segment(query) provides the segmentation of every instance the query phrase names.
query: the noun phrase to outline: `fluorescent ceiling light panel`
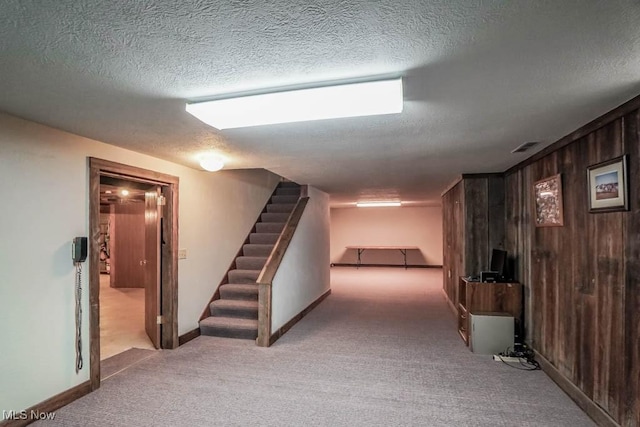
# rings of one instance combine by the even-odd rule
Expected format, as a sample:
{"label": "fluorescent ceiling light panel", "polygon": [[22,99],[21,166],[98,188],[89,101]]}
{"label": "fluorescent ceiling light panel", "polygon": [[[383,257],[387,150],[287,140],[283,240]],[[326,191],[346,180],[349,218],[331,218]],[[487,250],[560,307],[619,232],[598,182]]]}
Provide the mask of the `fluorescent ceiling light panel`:
{"label": "fluorescent ceiling light panel", "polygon": [[185,110],[205,123],[218,129],[225,129],[283,123],[318,120],[336,118],[400,113],[403,108],[403,97],[402,78],[397,79],[304,89],[199,102],[188,103]]}
{"label": "fluorescent ceiling light panel", "polygon": [[358,207],[399,207],[401,206],[401,202],[359,202],[355,204]]}

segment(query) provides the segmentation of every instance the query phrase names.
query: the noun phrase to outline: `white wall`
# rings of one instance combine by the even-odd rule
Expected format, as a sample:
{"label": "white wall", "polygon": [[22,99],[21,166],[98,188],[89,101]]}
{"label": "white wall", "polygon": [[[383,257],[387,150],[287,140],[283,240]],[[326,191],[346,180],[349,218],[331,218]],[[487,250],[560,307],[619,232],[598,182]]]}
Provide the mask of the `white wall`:
{"label": "white wall", "polygon": [[224,171],[213,174],[193,169],[81,137],[0,113],[0,286],[0,410],[22,410],[88,380],[89,376],[88,264],[83,265],[83,347],[85,366],[79,374],[75,373],[74,271],[70,256],[70,243],[73,236],[88,236],[88,157],[96,157],[174,175],[180,177],[179,210],[179,247],[188,249],[188,258],[179,262],[179,290],[178,309],[180,334],[197,327],[199,317],[229,265],[278,182],[279,177],[265,170]]}
{"label": "white wall", "polygon": [[[407,252],[407,263],[417,265],[443,265],[442,209],[439,205],[434,207],[411,207],[335,208],[331,209],[331,263],[357,263],[357,254],[355,250],[346,250],[346,246],[368,245],[373,246],[418,246],[419,251],[412,250]],[[383,264],[403,264],[403,255],[398,251],[365,251],[362,255],[362,263]]]}
{"label": "white wall", "polygon": [[329,253],[330,238],[329,233],[330,222],[329,217],[329,195],[309,186],[309,200],[291,242],[272,283],[272,316],[271,329],[273,333],[306,308],[330,288]]}

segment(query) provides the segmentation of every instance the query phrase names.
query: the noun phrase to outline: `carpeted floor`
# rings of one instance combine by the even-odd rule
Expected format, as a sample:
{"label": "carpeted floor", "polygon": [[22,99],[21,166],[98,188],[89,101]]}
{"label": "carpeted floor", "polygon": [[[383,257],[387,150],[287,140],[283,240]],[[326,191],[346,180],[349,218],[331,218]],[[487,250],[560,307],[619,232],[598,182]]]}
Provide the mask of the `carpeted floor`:
{"label": "carpeted floor", "polygon": [[103,381],[120,372],[145,359],[154,355],[156,351],[152,350],[135,348],[131,348],[101,361],[100,369],[101,381]]}
{"label": "carpeted floor", "polygon": [[250,341],[205,337],[200,337],[174,351],[161,351],[104,381],[99,390],[57,411],[55,422],[39,422],[40,425],[97,426],[248,426],[592,426],[590,419],[541,371],[521,371],[469,351],[457,334],[455,320],[441,293],[442,271],[434,269],[405,270],[368,268],[364,269],[334,268],[332,272],[332,295],[294,327],[271,348],[258,348]]}

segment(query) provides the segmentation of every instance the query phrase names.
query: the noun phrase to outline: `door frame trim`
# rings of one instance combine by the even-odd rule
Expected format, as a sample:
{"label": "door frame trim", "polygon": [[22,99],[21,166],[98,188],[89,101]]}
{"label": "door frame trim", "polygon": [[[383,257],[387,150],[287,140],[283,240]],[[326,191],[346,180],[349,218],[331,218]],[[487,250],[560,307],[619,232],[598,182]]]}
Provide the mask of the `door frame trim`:
{"label": "door frame trim", "polygon": [[100,214],[100,176],[116,174],[125,179],[136,181],[142,180],[159,185],[166,200],[166,208],[164,212],[163,230],[164,244],[161,243],[161,278],[162,312],[163,320],[161,336],[161,348],[166,349],[178,348],[178,222],[179,178],[171,175],[101,159],[89,157],[89,280],[90,366],[90,382],[92,391],[100,387],[100,318],[99,295],[100,283],[99,258]]}

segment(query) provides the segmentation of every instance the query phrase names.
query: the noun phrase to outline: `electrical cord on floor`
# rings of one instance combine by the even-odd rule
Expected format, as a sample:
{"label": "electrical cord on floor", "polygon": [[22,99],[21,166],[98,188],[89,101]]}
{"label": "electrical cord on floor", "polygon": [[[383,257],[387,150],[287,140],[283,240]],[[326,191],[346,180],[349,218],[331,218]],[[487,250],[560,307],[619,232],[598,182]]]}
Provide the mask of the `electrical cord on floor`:
{"label": "electrical cord on floor", "polygon": [[[510,347],[507,348],[505,352],[497,354],[497,357],[505,364],[510,367],[515,369],[528,371],[539,370],[541,369],[540,365],[535,359],[535,354],[532,349],[529,348],[525,345],[519,345],[520,348],[510,351]],[[519,359],[519,363],[520,367],[509,362],[503,359],[503,357],[514,357]]]}

